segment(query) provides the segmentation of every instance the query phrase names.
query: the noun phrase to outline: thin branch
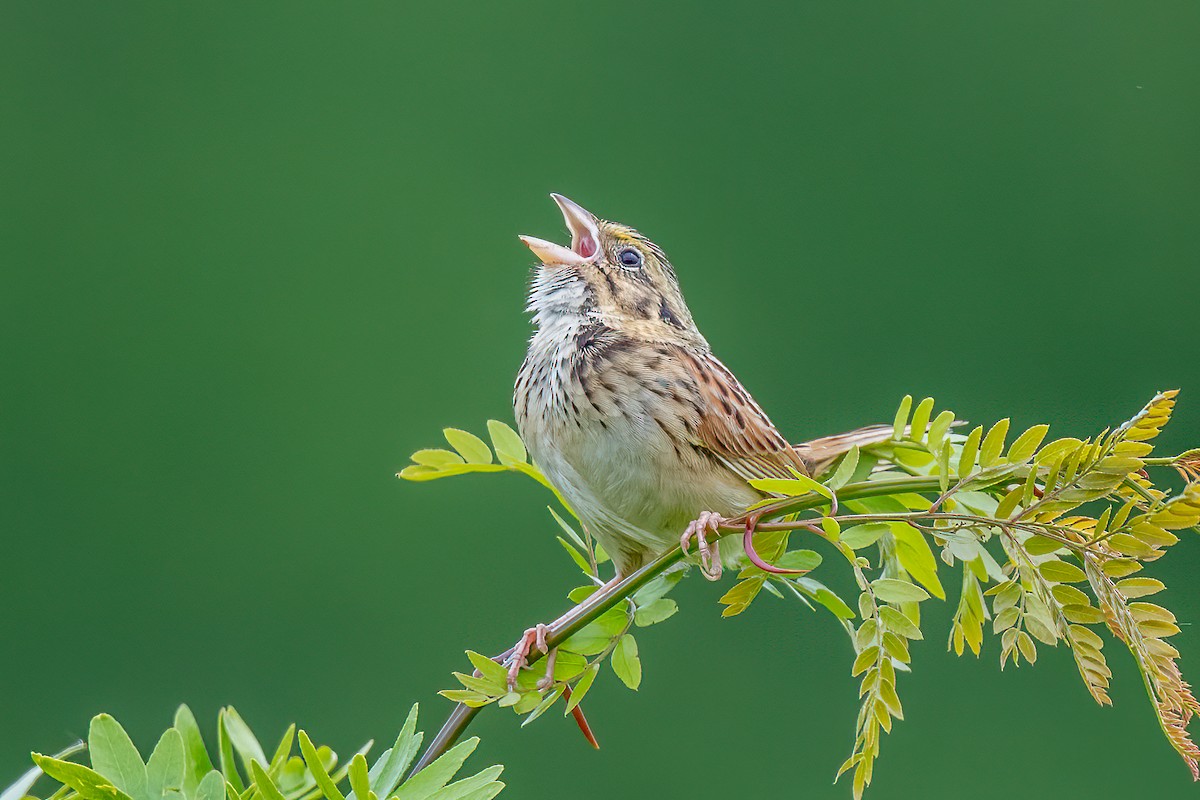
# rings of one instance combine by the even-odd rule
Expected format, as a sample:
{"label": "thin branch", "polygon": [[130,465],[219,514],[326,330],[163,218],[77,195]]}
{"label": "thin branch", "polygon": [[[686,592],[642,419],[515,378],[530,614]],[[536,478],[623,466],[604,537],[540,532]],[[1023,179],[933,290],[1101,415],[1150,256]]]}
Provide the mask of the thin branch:
{"label": "thin branch", "polygon": [[[620,581],[610,581],[548,626],[546,641],[549,648],[554,648],[682,559],[683,552],[677,546]],[[414,767],[414,775],[453,746],[481,709],[458,704]],[[937,478],[915,477],[860,482],[843,486],[839,493],[844,500],[892,494],[902,491],[917,492],[941,489]],[[753,512],[763,516],[776,516],[809,509],[829,503],[827,497],[811,494],[798,497],[782,498]],[[743,532],[746,518],[745,514],[720,525],[721,533]],[[758,530],[789,529],[800,526],[788,523],[761,523]],[[513,653],[513,647],[493,658],[502,663]],[[543,656],[536,652],[530,654],[528,664],[536,663]],[[776,528],[782,524],[788,528]]]}

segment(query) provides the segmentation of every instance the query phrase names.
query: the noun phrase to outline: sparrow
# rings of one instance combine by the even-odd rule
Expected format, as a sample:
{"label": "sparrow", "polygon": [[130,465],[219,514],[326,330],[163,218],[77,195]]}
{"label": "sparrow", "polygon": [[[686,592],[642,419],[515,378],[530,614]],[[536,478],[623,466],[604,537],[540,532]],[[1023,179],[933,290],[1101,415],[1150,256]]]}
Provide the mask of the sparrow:
{"label": "sparrow", "polygon": [[530,286],[527,305],[536,326],[515,383],[514,408],[519,431],[534,462],[573,508],[587,532],[599,542],[614,562],[618,580],[675,546],[697,541],[702,571],[710,580],[719,579],[723,563],[734,563],[741,555],[737,537],[725,537],[729,544],[707,541],[719,524],[768,496],[748,484],[753,479],[819,475],[851,448],[884,441],[892,436],[892,426],[878,425],[793,446],[784,438],[735,375],[714,355],[684,300],[674,267],[660,247],[633,228],[599,218],[564,196],[553,194],[572,238],[568,247],[530,236],[519,237],[539,259]]}

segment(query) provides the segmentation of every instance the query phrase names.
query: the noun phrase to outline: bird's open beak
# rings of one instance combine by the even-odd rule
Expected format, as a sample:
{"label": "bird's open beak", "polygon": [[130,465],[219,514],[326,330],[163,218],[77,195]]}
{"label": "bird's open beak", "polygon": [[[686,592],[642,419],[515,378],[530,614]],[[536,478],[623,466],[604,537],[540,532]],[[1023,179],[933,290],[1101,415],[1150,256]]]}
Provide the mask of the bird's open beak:
{"label": "bird's open beak", "polygon": [[572,237],[571,249],[534,237],[523,235],[519,237],[546,266],[578,265],[594,260],[599,252],[599,233],[596,218],[589,212],[571,200],[561,195],[552,192],[551,196],[558,205]]}

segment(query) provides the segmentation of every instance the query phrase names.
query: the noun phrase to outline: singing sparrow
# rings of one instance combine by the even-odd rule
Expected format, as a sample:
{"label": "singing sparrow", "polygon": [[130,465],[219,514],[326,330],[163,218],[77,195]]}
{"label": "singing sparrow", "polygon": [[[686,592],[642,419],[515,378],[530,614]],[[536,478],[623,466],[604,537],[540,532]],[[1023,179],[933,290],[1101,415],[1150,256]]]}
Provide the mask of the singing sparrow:
{"label": "singing sparrow", "polygon": [[541,261],[533,276],[528,303],[536,328],[515,384],[515,421],[534,461],[575,510],[583,524],[611,556],[620,578],[678,544],[696,537],[705,575],[716,580],[722,564],[738,555],[731,546],[717,553],[706,538],[723,517],[737,516],[765,496],[747,483],[750,478],[792,478],[792,470],[816,476],[852,447],[887,440],[892,427],[877,426],[796,445],[789,444],[734,375],[712,353],[683,299],[675,272],[662,249],[633,228],[599,219],[566,197],[553,194],[571,234],[570,248],[528,236],[520,237]]}

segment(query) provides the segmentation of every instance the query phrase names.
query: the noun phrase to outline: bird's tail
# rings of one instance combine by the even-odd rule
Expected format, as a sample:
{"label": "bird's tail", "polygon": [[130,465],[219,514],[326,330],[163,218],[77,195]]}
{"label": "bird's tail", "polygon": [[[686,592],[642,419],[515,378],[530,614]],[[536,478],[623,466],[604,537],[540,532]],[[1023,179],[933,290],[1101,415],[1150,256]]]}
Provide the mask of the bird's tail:
{"label": "bird's tail", "polygon": [[792,446],[808,468],[810,475],[819,475],[829,468],[841,456],[856,446],[861,448],[886,441],[893,437],[894,426],[881,424],[868,426],[844,433],[820,438]]}

